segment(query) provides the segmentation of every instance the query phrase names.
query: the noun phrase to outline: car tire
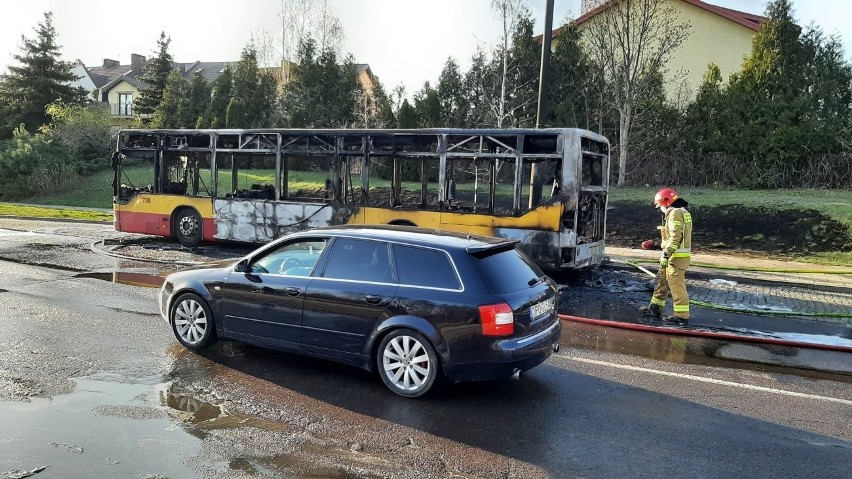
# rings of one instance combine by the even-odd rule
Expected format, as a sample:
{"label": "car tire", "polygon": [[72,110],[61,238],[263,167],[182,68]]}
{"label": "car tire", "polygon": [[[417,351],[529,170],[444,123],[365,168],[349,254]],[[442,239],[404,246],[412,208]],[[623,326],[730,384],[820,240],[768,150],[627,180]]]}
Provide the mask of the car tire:
{"label": "car tire", "polygon": [[181,208],[176,213],[174,222],[175,228],[175,235],[180,243],[184,246],[196,246],[202,241],[202,220],[199,214],[193,208]]}
{"label": "car tire", "polygon": [[185,293],[177,298],[172,306],[170,314],[170,321],[175,338],[185,347],[192,350],[198,350],[208,347],[216,342],[215,325],[211,311],[205,300],[196,294],[192,293]]}
{"label": "car tire", "polygon": [[397,329],[386,335],[382,340],[376,354],[377,369],[382,380],[389,389],[398,395],[411,398],[421,396],[429,392],[436,383],[440,366],[438,357],[429,340],[420,333],[407,329]]}

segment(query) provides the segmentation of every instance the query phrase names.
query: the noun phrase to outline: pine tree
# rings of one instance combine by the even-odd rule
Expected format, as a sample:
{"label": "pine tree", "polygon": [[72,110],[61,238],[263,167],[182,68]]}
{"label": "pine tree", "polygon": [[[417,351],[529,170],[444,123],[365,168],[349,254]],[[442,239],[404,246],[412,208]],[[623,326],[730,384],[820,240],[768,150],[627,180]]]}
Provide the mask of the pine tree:
{"label": "pine tree", "polygon": [[292,127],[309,128],[337,128],[355,125],[362,109],[357,100],[363,93],[357,78],[357,72],[351,56],[347,56],[341,65],[334,50],[330,47],[318,52],[316,40],[305,36],[299,44],[298,64],[294,66],[292,79],[285,87],[285,92],[281,102],[286,124]]}
{"label": "pine tree", "polygon": [[490,62],[487,57],[486,51],[479,47],[472,57],[470,69],[466,72],[464,80],[466,99],[468,106],[468,124],[475,128],[492,127],[497,125],[495,106],[498,102],[496,97],[499,90],[497,70],[495,70],[496,62]]}
{"label": "pine tree", "polygon": [[424,84],[420,91],[414,95],[414,107],[419,121],[418,126],[422,128],[436,128],[441,126],[441,105],[438,93],[427,80]]}
{"label": "pine tree", "polygon": [[203,128],[205,121],[204,117],[209,107],[211,100],[211,88],[207,83],[200,71],[197,71],[193,76],[189,84],[186,96],[188,100],[180,114],[182,122],[188,128]]}
{"label": "pine tree", "polygon": [[168,51],[171,38],[166,36],[165,32],[162,32],[160,38],[157,42],[158,49],[157,56],[151,59],[145,63],[140,79],[143,85],[139,97],[134,106],[137,113],[144,117],[153,114],[163,99],[163,95],[169,75],[174,68],[172,55]]}
{"label": "pine tree", "polygon": [[417,113],[413,106],[409,103],[407,99],[404,99],[399,109],[398,116],[398,122],[397,127],[401,129],[408,129],[417,128],[419,121],[417,117]]}
{"label": "pine tree", "polygon": [[756,160],[770,164],[777,162],[786,165],[799,165],[815,154],[839,152],[842,148],[842,139],[836,135],[847,126],[849,112],[852,107],[852,67],[844,60],[842,47],[836,38],[826,38],[820,29],[815,28],[805,31],[795,23],[790,0],[773,0],[768,6],[766,12],[767,20],[753,40],[752,53],[746,58],[741,72],[732,76],[726,95],[727,102],[736,113],[737,121],[727,126],[725,136],[732,153],[749,155]]}
{"label": "pine tree", "polygon": [[8,138],[19,124],[23,124],[28,131],[34,131],[50,121],[44,109],[50,104],[57,101],[67,104],[82,104],[85,100],[85,92],[80,88],[75,88],[68,85],[76,79],[72,71],[74,66],[69,62],[62,61],[60,57],[60,47],[56,42],[56,32],[52,24],[52,12],[45,12],[44,21],[37,24],[35,40],[22,36],[21,52],[12,57],[21,65],[8,66],[8,73],[0,81],[0,103],[2,110],[0,114],[0,137]]}
{"label": "pine tree", "polygon": [[452,57],[448,58],[440,75],[437,87],[437,92],[441,108],[441,126],[452,128],[465,128],[468,124],[468,118],[469,104],[464,89],[464,81],[457,62]]}
{"label": "pine tree", "polygon": [[537,107],[538,79],[540,68],[540,47],[533,39],[533,21],[529,12],[524,10],[522,16],[517,20],[517,24],[513,34],[510,54],[510,63],[511,67],[508,72],[508,93],[506,115],[503,125],[505,127],[534,127]]}
{"label": "pine tree", "polygon": [[207,126],[211,128],[224,128],[225,124],[227,108],[231,98],[233,86],[233,73],[230,66],[226,66],[224,71],[211,85],[211,95],[205,121],[203,126]]}
{"label": "pine tree", "polygon": [[260,71],[257,62],[257,55],[254,45],[249,45],[243,51],[239,62],[234,73],[231,100],[228,106],[226,128],[248,128],[269,127],[276,94],[276,87],[275,80],[268,74]]}
{"label": "pine tree", "polygon": [[162,100],[156,108],[150,123],[151,128],[191,128],[194,124],[188,124],[182,114],[186,111],[188,104],[187,92],[189,88],[189,84],[183,76],[180,70],[175,69],[170,72],[164,89]]}
{"label": "pine tree", "polygon": [[381,83],[377,81],[373,89],[372,95],[365,91],[363,91],[362,97],[368,97],[372,106],[372,122],[368,127],[375,128],[392,128],[396,126],[397,121],[393,111],[392,102]]}
{"label": "pine tree", "polygon": [[596,97],[592,80],[592,67],[580,44],[580,36],[575,26],[569,24],[561,29],[551,58],[550,93],[550,111],[546,122],[549,126],[566,127],[593,128],[593,113],[597,107]]}

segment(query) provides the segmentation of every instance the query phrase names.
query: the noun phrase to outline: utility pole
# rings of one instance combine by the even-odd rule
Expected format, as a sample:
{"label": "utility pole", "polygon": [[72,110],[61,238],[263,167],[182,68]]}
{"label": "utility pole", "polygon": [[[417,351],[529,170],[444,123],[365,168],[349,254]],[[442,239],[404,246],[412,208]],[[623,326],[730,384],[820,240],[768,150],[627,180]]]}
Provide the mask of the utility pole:
{"label": "utility pole", "polygon": [[[546,0],[546,7],[544,32],[542,36],[542,49],[540,71],[540,78],[537,108],[536,128],[541,128],[543,120],[547,114],[547,102],[549,82],[549,78],[553,16],[554,0]],[[529,202],[529,208],[531,209],[540,204],[541,200],[542,178],[537,164],[533,163],[531,170],[531,184]]]}
{"label": "utility pole", "polygon": [[540,72],[540,79],[538,97],[537,111],[536,128],[541,128],[544,118],[547,114],[547,103],[549,84],[549,78],[552,32],[554,0],[546,0],[546,8],[544,32],[542,39],[542,48]]}

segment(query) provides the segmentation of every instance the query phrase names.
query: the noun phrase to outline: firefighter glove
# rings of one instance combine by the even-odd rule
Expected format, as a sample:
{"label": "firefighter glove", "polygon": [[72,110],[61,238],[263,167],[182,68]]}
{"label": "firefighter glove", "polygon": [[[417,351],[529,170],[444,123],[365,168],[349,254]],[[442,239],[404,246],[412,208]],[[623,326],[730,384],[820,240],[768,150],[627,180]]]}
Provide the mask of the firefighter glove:
{"label": "firefighter glove", "polygon": [[668,263],[669,259],[668,258],[665,254],[660,257],[660,266],[664,268],[668,267]]}

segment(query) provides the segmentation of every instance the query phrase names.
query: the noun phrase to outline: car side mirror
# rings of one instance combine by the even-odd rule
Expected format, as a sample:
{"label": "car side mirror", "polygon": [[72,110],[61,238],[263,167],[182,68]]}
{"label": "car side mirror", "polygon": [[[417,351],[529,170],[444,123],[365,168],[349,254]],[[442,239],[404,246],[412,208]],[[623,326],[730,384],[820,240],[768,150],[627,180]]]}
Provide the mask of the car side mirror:
{"label": "car side mirror", "polygon": [[234,269],[235,272],[239,272],[243,273],[247,272],[248,260],[247,258],[246,258],[237,263],[237,264]]}

